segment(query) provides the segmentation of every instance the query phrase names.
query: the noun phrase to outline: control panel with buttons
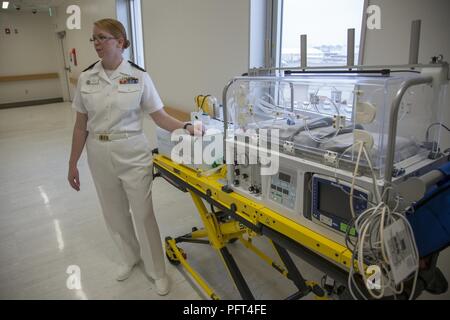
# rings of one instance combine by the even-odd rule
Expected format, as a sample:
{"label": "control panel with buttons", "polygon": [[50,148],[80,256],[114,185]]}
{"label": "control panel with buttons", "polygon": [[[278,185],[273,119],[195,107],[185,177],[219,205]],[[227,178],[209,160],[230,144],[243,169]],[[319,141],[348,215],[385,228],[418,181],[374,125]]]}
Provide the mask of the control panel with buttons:
{"label": "control panel with buttons", "polygon": [[289,173],[280,171],[279,173],[271,177],[269,192],[269,199],[281,205],[290,209],[294,209],[296,200],[296,187],[297,183],[296,179],[296,175]]}

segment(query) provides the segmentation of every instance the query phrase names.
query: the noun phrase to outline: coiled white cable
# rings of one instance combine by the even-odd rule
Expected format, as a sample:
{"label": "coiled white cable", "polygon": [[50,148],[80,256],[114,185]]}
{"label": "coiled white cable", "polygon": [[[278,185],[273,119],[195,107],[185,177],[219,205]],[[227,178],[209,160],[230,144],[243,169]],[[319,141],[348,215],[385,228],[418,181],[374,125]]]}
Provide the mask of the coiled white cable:
{"label": "coiled white cable", "polygon": [[[370,159],[364,144],[360,142],[353,176],[350,194],[350,207],[352,214],[356,218],[354,224],[358,234],[352,257],[352,264],[350,270],[348,282],[348,287],[351,294],[356,300],[356,297],[352,289],[352,283],[357,289],[359,294],[365,299],[368,299],[361,291],[353,278],[354,274],[354,268],[353,261],[356,259],[358,271],[362,278],[367,291],[372,298],[379,299],[383,298],[386,292],[385,289],[389,288],[394,294],[401,294],[404,289],[404,282],[400,283],[397,289],[390,270],[391,262],[385,250],[385,239],[384,232],[386,224],[390,224],[401,219],[408,230],[408,234],[412,242],[413,252],[413,256],[415,263],[415,272],[412,289],[409,299],[413,299],[415,291],[418,275],[419,254],[412,229],[407,219],[401,214],[396,211],[399,203],[398,198],[392,211],[387,204],[383,201],[385,194],[391,187],[386,188],[380,196],[378,186],[374,185],[375,190],[374,194],[378,202],[376,206],[367,209],[356,217],[353,206],[353,191],[357,172],[361,158],[363,153],[371,170],[373,182],[376,183],[376,179]],[[375,258],[375,264],[378,265],[383,272],[380,276],[380,286],[376,289],[368,287],[368,278],[364,266],[366,258]],[[366,252],[366,248],[376,249],[375,254]],[[372,231],[378,229],[378,233],[374,242]],[[380,253],[381,259],[377,258]]]}

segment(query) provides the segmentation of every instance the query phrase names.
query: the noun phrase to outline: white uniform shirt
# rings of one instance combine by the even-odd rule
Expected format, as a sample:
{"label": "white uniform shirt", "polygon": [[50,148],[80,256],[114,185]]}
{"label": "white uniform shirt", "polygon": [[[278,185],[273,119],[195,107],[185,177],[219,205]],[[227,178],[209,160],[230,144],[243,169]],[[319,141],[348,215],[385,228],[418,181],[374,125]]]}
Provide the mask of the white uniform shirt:
{"label": "white uniform shirt", "polygon": [[92,68],[82,73],[79,78],[75,96],[73,100],[72,106],[77,112],[88,114],[87,130],[92,133],[120,133],[142,131],[142,124],[143,114],[149,114],[163,108],[163,104],[148,73],[140,70],[134,67],[124,59],[118,68],[108,77],[103,68],[101,61],[97,62]]}

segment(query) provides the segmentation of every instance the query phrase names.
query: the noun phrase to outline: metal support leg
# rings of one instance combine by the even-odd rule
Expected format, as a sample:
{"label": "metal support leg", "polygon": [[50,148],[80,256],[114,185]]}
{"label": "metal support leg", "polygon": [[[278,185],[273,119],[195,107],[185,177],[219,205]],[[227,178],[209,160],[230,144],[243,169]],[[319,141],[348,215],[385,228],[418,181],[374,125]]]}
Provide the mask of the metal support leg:
{"label": "metal support leg", "polygon": [[208,212],[204,204],[199,196],[192,191],[190,189],[189,192],[198,211],[201,218],[209,240],[211,244],[215,249],[219,250],[224,246],[223,237],[220,231],[220,228],[216,217],[212,214]]}
{"label": "metal support leg", "polygon": [[239,292],[240,292],[241,296],[244,300],[255,300],[255,299],[248,286],[234,259],[227,249],[228,248],[224,247],[220,249],[221,255]]}
{"label": "metal support leg", "polygon": [[301,293],[305,296],[309,291],[309,289],[304,278],[302,276],[286,249],[285,249],[276,243],[274,241],[273,244],[288,272],[287,277],[292,280]]}
{"label": "metal support leg", "polygon": [[187,262],[185,258],[176,245],[176,243],[174,239],[170,238],[166,239],[166,245],[168,245],[178,260],[183,266],[187,271],[205,292],[210,298],[214,300],[218,300],[219,298],[214,291],[208,285],[203,279]]}
{"label": "metal support leg", "polygon": [[202,220],[211,245],[220,253],[233,280],[243,299],[250,300],[255,300],[247,284],[234,259],[225,246],[224,237],[221,231],[221,229],[216,217],[208,212],[200,197],[193,192],[189,191]]}

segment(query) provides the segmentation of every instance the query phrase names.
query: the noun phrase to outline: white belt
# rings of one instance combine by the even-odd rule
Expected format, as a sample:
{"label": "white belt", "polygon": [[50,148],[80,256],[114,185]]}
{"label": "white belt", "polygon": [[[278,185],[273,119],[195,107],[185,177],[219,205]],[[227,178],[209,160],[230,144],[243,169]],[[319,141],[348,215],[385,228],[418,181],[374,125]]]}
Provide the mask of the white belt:
{"label": "white belt", "polygon": [[111,141],[127,139],[130,137],[131,137],[142,134],[142,131],[139,131],[135,132],[115,133],[96,133],[94,134],[95,138],[101,141]]}

